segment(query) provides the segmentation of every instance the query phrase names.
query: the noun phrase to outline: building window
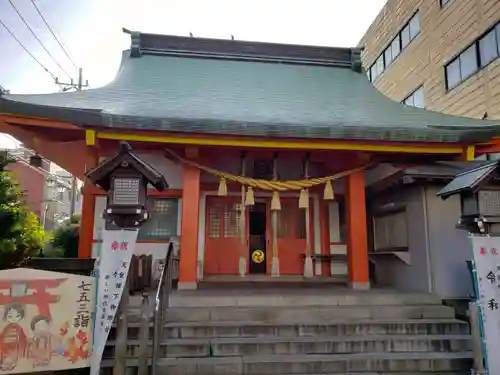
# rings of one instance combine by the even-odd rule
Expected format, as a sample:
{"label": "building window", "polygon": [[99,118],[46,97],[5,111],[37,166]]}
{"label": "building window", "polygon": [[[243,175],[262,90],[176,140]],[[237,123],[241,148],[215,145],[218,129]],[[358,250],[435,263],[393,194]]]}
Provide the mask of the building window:
{"label": "building window", "polygon": [[478,63],[476,47],[475,45],[472,45],[461,54],[460,59],[460,66],[461,80],[465,80],[475,73],[478,69]]}
{"label": "building window", "polygon": [[[167,240],[178,235],[178,226],[179,200],[175,198],[148,198],[147,204],[150,217],[139,229],[138,240]],[[120,229],[112,223],[106,222],[105,226],[107,230]]]}
{"label": "building window", "polygon": [[464,81],[470,77],[477,72],[479,67],[478,62],[477,45],[473,44],[464,51],[451,63],[446,67],[446,79],[447,89],[450,90],[457,86],[460,83]]}
{"label": "building window", "polygon": [[445,67],[445,81],[447,90],[451,90],[489,64],[500,56],[500,23],[494,26],[464,50],[448,64]]}
{"label": "building window", "polygon": [[487,65],[491,62],[498,57],[498,50],[497,39],[495,30],[492,30],[479,40],[479,53],[480,57],[481,67],[483,67]]}
{"label": "building window", "polygon": [[401,48],[399,37],[397,37],[391,42],[392,58],[393,60],[400,54]]}
{"label": "building window", "polygon": [[410,42],[418,36],[420,31],[419,15],[417,11],[396,36],[377,58],[370,68],[368,77],[373,83],[397,57],[406,46],[410,44]]}
{"label": "building window", "polygon": [[411,18],[409,23],[410,35],[410,41],[414,39],[419,35],[420,31],[420,24],[418,15],[416,15]]}
{"label": "building window", "polygon": [[447,89],[449,90],[455,87],[459,84],[461,80],[460,67],[460,62],[458,58],[452,62],[448,65],[446,67],[446,79]]}
{"label": "building window", "polygon": [[425,103],[424,96],[423,86],[420,86],[419,88],[414,91],[406,98],[403,101],[404,104],[416,107],[423,108],[425,107]]}
{"label": "building window", "polygon": [[380,55],[376,62],[377,69],[378,75],[381,75],[385,69],[384,58],[384,56],[382,55]]}
{"label": "building window", "polygon": [[384,59],[387,65],[391,63],[393,59],[391,46],[388,46],[384,52]]}
{"label": "building window", "polygon": [[374,217],[373,224],[374,222],[374,251],[403,251],[408,249],[407,220],[406,210],[400,211]]}

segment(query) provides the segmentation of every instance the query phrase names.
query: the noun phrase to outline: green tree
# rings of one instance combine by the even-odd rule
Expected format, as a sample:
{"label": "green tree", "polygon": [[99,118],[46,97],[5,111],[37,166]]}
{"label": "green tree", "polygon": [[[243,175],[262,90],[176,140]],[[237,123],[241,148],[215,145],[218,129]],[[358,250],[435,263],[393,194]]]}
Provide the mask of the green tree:
{"label": "green tree", "polygon": [[78,258],[78,247],[79,237],[80,219],[81,219],[79,215],[74,215],[72,218],[55,230],[52,234],[52,238],[49,242],[49,246],[43,252],[44,256],[49,257],[53,257]]}
{"label": "green tree", "polygon": [[6,165],[16,161],[9,157],[7,153],[0,153],[0,269],[5,269],[15,267],[20,265],[29,257],[38,255],[43,249],[46,239],[45,231],[40,225],[37,216],[32,212],[28,210],[23,201],[23,195],[18,185],[12,177],[10,172],[5,170]]}

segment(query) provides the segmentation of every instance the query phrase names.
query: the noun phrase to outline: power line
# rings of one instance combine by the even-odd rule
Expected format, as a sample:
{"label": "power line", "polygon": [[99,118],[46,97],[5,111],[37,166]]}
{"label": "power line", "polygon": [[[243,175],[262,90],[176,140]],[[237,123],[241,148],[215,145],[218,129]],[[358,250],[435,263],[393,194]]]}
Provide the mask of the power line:
{"label": "power line", "polygon": [[17,8],[14,4],[12,0],[8,0],[12,7],[24,23],[31,33],[51,58],[61,70],[64,73],[70,78],[72,78],[70,76],[65,70],[58,62],[48,50],[43,43],[38,37],[36,34],[21,14]]}
{"label": "power line", "polygon": [[47,72],[54,80],[56,80],[56,76],[52,73],[34,56],[26,47],[15,35],[7,26],[1,19],[0,23],[14,39],[38,64],[41,68]]}
{"label": "power line", "polygon": [[57,42],[62,50],[76,69],[78,69],[78,67],[73,60],[70,55],[66,48],[64,46],[62,42],[55,34],[53,30],[48,23],[43,15],[41,11],[35,3],[34,0],[30,0],[32,4],[45,24],[48,29],[51,33],[54,38]]}

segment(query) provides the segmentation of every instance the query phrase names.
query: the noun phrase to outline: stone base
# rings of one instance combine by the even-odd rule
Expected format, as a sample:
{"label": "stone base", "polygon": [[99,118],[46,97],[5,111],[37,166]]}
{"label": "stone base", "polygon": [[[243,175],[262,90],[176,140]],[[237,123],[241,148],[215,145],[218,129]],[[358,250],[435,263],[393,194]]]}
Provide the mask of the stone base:
{"label": "stone base", "polygon": [[197,282],[178,282],[178,290],[196,290],[197,288]]}
{"label": "stone base", "polygon": [[370,288],[370,284],[369,282],[365,283],[359,282],[350,282],[348,287],[354,290],[369,290]]}

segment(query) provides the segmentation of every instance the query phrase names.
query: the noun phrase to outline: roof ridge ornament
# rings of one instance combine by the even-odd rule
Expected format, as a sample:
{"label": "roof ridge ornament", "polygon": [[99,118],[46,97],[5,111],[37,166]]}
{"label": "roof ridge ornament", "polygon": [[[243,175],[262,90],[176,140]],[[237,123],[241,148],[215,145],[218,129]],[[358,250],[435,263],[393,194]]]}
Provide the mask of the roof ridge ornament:
{"label": "roof ridge ornament", "polygon": [[141,32],[136,31],[132,31],[128,29],[124,28],[121,28],[123,32],[131,35],[131,39],[130,56],[133,57],[139,57],[142,55],[141,46]]}
{"label": "roof ridge ornament", "polygon": [[351,69],[356,72],[361,73],[363,72],[362,62],[361,58],[361,54],[364,48],[362,47],[353,47],[355,48],[351,48]]}

